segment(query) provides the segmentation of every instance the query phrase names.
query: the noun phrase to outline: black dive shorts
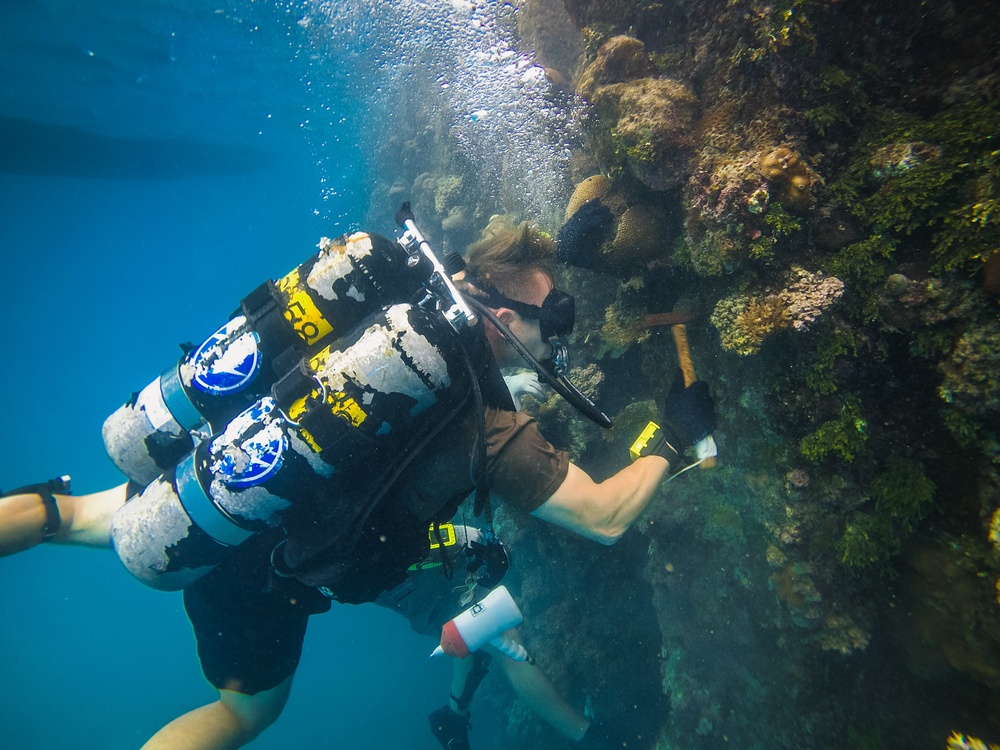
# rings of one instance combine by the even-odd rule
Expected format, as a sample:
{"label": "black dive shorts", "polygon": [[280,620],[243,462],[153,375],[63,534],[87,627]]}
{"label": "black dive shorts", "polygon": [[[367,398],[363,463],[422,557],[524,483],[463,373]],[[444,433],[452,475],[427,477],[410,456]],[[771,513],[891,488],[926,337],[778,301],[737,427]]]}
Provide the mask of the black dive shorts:
{"label": "black dive shorts", "polygon": [[331,602],[315,589],[293,580],[273,575],[268,564],[269,549],[238,551],[237,556],[216,568],[184,591],[184,605],[196,636],[198,653],[204,675],[214,687],[251,695],[273,688],[294,673],[298,665],[309,616],[329,611]]}
{"label": "black dive shorts", "polygon": [[[251,695],[273,688],[295,672],[298,665],[309,616],[329,611],[332,602],[316,589],[276,575],[270,570],[269,557],[273,543],[257,544],[258,549],[242,547],[228,560],[184,591],[184,604],[196,636],[198,653],[205,676],[214,687]],[[455,525],[453,542],[445,547],[453,572],[451,579],[442,574],[440,553],[432,552],[424,563],[411,568],[404,583],[378,597],[374,603],[393,610],[405,617],[416,632],[438,638],[443,624],[488,592],[475,585],[475,578],[464,569],[468,559],[463,551],[468,542],[481,538],[477,529]]]}

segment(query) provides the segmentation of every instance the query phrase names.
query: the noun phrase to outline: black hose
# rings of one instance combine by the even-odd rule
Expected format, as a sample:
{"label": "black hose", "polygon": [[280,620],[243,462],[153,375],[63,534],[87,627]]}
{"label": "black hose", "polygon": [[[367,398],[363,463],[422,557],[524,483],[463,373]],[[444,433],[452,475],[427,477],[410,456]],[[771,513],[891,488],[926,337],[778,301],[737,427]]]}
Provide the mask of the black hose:
{"label": "black hose", "polygon": [[488,307],[478,300],[468,295],[463,295],[467,303],[487,320],[494,325],[497,329],[540,378],[549,385],[575,409],[602,428],[611,428],[612,420],[603,412],[584,394],[564,376],[552,373],[528,351],[524,345]]}

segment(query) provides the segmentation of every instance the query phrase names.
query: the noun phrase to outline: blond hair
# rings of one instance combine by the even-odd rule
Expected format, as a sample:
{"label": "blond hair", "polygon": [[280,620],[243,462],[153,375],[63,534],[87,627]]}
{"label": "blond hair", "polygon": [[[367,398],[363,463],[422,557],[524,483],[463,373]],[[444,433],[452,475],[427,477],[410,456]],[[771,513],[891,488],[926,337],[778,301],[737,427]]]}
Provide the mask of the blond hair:
{"label": "blond hair", "polygon": [[490,235],[470,246],[467,251],[467,273],[485,282],[512,299],[522,301],[523,289],[529,285],[535,272],[540,270],[552,278],[556,251],[555,241],[528,222],[515,226],[511,224],[493,230]]}

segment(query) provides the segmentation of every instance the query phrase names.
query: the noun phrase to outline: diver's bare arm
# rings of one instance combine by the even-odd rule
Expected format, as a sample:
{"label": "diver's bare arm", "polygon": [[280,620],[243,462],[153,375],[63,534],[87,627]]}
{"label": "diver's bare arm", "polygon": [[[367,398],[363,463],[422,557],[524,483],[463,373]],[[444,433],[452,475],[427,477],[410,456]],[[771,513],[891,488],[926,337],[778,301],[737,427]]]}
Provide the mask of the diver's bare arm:
{"label": "diver's bare arm", "polygon": [[[59,527],[50,543],[69,544],[96,547],[108,547],[110,543],[110,528],[113,515],[126,499],[126,484],[104,491],[81,496],[55,495],[61,520]],[[46,521],[46,511],[38,494],[19,494],[0,498],[0,557],[31,548],[43,541],[43,531]]]}
{"label": "diver's bare arm", "polygon": [[533,512],[534,516],[576,532],[587,538],[609,545],[617,541],[646,507],[669,469],[668,460],[654,454],[639,459],[603,482],[595,483],[588,474],[571,463],[566,478],[553,495]]}

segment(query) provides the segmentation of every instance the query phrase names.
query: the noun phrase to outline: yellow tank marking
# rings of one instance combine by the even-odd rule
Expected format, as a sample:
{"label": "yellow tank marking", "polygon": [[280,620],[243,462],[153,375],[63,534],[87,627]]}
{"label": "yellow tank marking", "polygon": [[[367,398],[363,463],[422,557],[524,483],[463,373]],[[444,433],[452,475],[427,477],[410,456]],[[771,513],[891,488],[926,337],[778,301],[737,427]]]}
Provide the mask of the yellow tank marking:
{"label": "yellow tank marking", "polygon": [[301,283],[299,269],[295,269],[276,283],[277,288],[287,297],[287,303],[283,314],[298,335],[304,340],[307,345],[311,345],[332,332],[333,328],[318,309]]}

